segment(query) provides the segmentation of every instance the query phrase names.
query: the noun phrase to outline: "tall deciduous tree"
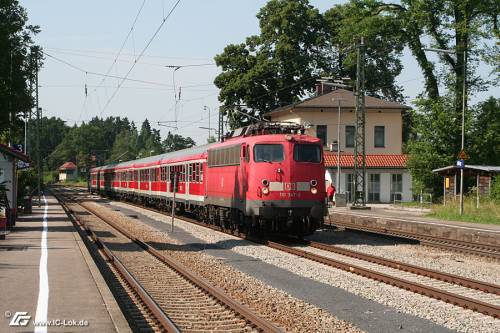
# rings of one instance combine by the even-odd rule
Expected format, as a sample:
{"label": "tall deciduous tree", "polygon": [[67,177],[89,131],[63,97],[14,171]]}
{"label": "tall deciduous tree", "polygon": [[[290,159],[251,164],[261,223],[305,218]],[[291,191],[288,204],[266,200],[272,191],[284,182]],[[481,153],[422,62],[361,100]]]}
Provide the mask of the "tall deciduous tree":
{"label": "tall deciduous tree", "polygon": [[169,132],[162,144],[163,146],[164,152],[171,152],[188,148],[190,148],[196,145],[196,143],[189,137],[184,137],[180,135],[176,134],[171,134],[173,133]]}
{"label": "tall deciduous tree", "polygon": [[[223,111],[227,113],[234,109],[244,110],[243,103],[252,115],[269,111],[279,106],[289,104],[297,100],[313,89],[315,82],[316,72],[321,71],[326,65],[322,53],[327,41],[325,32],[326,24],[322,15],[305,0],[271,0],[261,9],[257,15],[260,27],[260,35],[247,37],[245,43],[228,45],[223,52],[215,57],[216,64],[222,68],[222,72],[215,80],[215,85],[221,89],[219,99],[223,104]],[[249,122],[239,113],[230,113],[230,120],[233,128],[242,122]]]}
{"label": "tall deciduous tree", "polygon": [[470,154],[471,156],[471,163],[483,165],[500,165],[500,98],[491,97],[480,104],[473,110],[474,114],[474,118],[472,122],[470,138],[472,142]]}
{"label": "tall deciduous tree", "polygon": [[[499,12],[498,2],[493,0],[466,0],[462,1],[450,0],[403,0],[397,3],[388,3],[383,1],[369,0],[350,1],[368,9],[364,20],[371,20],[376,16],[393,22],[391,26],[398,29],[391,29],[390,32],[401,39],[410,49],[424,76],[427,97],[434,99],[447,94],[440,94],[440,82],[450,89],[455,99],[451,109],[455,113],[454,117],[455,121],[454,131],[455,135],[450,142],[450,148],[456,152],[460,149],[460,132],[455,130],[460,128],[462,107],[464,75],[464,52],[467,51],[467,69],[469,94],[480,89],[484,89],[492,82],[498,82],[498,72],[496,77],[490,78],[479,77],[475,71],[478,61],[482,60],[490,63],[498,62],[498,45],[488,45],[487,41],[498,37],[498,27],[497,23]],[[440,72],[424,50],[426,46],[454,51],[456,55],[444,53],[439,54],[440,63],[444,66],[445,70]]]}
{"label": "tall deciduous tree", "polygon": [[[23,113],[29,112],[32,105],[32,99],[29,84],[30,78],[35,74],[35,67],[31,58],[30,49],[35,46],[32,37],[40,31],[38,26],[27,25],[28,18],[25,9],[19,5],[18,0],[2,0],[0,3],[0,108],[0,136],[10,127],[15,131],[15,126],[18,122],[18,116]],[[39,52],[39,48],[35,48],[37,55],[40,56]]]}
{"label": "tall deciduous tree", "polygon": [[353,46],[363,35],[368,46],[366,77],[367,94],[397,101],[402,101],[401,88],[395,84],[395,78],[401,71],[402,67],[398,57],[404,45],[392,32],[398,23],[393,20],[375,17],[370,21],[363,20],[370,9],[365,6],[357,6],[358,0],[345,5],[337,5],[323,15],[306,0],[271,0],[258,12],[260,35],[248,37],[244,43],[228,45],[215,59],[222,72],[215,80],[215,84],[221,89],[219,99],[223,104],[222,110],[230,115],[230,123],[233,128],[251,121],[240,112],[230,112],[235,109],[248,113],[252,116],[261,115],[277,107],[290,104],[310,95],[320,74],[339,78],[346,75],[355,78],[355,50],[346,48]]}

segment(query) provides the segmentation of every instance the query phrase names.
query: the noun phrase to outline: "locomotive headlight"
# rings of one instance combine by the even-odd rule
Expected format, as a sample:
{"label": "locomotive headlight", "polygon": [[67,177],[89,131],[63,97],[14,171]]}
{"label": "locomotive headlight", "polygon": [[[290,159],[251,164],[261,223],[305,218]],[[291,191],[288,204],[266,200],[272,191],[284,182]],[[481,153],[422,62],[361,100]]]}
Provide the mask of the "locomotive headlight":
{"label": "locomotive headlight", "polygon": [[316,180],[312,180],[311,179],[310,184],[312,187],[316,187],[317,183],[317,181]]}
{"label": "locomotive headlight", "polygon": [[269,185],[269,181],[265,179],[262,180],[262,184],[264,187],[268,187]]}
{"label": "locomotive headlight", "polygon": [[268,187],[264,187],[262,188],[262,192],[264,195],[268,195],[269,193],[269,188]]}
{"label": "locomotive headlight", "polygon": [[310,190],[312,194],[317,194],[317,189],[314,187],[313,186]]}

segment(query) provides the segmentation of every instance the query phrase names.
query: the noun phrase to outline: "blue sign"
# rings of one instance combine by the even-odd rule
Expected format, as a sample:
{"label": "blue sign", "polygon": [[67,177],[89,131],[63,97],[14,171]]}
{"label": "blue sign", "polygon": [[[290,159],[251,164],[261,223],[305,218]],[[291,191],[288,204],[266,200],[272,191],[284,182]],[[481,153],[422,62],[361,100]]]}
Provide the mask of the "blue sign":
{"label": "blue sign", "polygon": [[456,162],[456,167],[460,169],[463,169],[465,166],[464,160],[459,160],[457,161]]}
{"label": "blue sign", "polygon": [[23,147],[24,148],[23,144],[13,144],[12,148],[13,148],[18,151],[22,153],[24,152],[24,151]]}

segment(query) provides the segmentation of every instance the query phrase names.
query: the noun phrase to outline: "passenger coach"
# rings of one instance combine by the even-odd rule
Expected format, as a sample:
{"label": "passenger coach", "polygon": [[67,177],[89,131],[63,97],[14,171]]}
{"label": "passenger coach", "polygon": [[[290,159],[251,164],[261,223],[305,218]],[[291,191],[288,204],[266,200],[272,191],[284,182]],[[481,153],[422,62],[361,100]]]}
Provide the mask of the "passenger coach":
{"label": "passenger coach", "polygon": [[91,169],[91,191],[165,209],[171,209],[175,191],[176,207],[180,213],[191,212],[201,220],[227,228],[252,229],[256,228],[270,232],[282,232],[302,235],[312,233],[321,224],[325,210],[325,188],[322,146],[320,140],[303,134],[297,127],[287,128],[289,133],[278,133],[277,127],[271,127],[268,123],[240,129],[238,135],[227,139],[223,142],[211,144],[127,162],[108,165]]}

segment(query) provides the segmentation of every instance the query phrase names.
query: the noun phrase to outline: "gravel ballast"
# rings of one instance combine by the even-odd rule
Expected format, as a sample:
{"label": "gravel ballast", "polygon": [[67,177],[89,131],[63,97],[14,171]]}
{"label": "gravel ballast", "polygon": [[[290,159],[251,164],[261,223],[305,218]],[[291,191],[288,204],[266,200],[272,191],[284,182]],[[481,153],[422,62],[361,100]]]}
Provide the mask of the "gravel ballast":
{"label": "gravel ballast", "polygon": [[426,268],[440,271],[494,284],[500,285],[500,263],[494,259],[444,250],[432,247],[417,245],[380,236],[357,232],[333,230],[319,230],[307,239],[326,243],[352,250],[410,264]]}
{"label": "gravel ballast", "polygon": [[[275,323],[279,326],[295,332],[362,332],[349,323],[338,319],[326,311],[298,299],[292,297],[281,291],[271,287],[256,279],[242,273],[214,258],[198,251],[190,251],[166,234],[141,223],[136,223],[140,220],[131,218],[102,206],[94,203],[84,203],[107,217],[112,218],[139,238],[161,251],[177,260],[215,285],[221,288],[231,296],[243,304],[245,304],[258,314]],[[176,223],[186,223],[176,219]]]}
{"label": "gravel ballast", "polygon": [[[349,292],[383,304],[403,312],[427,319],[451,329],[463,332],[496,332],[500,330],[500,320],[429,298],[333,268],[275,250],[238,239],[232,236],[206,229],[180,220],[176,220],[176,226],[211,244],[216,243],[220,246],[244,255],[253,257],[301,276],[344,289]],[[151,218],[161,221],[165,221],[165,216],[160,214],[121,203],[112,204],[134,210]],[[407,250],[405,257],[412,257],[413,253]],[[430,261],[431,256],[422,255],[425,259]],[[437,267],[431,265],[426,267],[438,269],[443,266]],[[475,268],[468,267],[469,272]],[[417,265],[417,262],[408,262]]]}

